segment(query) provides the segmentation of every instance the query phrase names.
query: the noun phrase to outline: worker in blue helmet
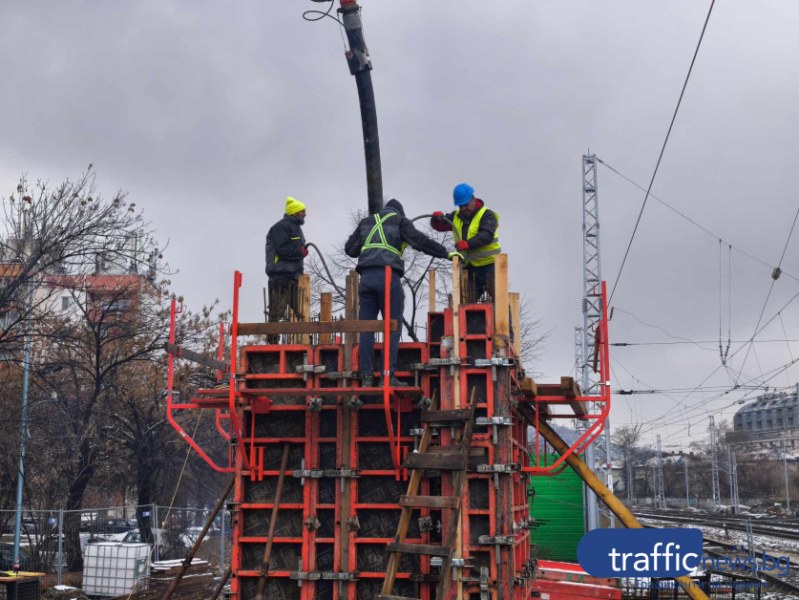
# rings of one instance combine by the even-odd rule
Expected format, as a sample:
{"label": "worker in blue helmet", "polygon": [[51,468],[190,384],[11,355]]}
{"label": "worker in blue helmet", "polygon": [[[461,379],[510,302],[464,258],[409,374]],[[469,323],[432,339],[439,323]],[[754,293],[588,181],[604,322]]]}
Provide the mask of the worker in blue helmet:
{"label": "worker in blue helmet", "polygon": [[453,189],[453,200],[457,210],[445,215],[441,210],[433,213],[430,224],[432,228],[438,231],[452,231],[456,250],[464,256],[464,265],[467,277],[464,302],[478,302],[486,294],[489,299],[493,298],[495,260],[501,249],[498,233],[499,215],[493,210],[486,208],[484,201],[475,196],[473,187],[467,183],[460,183]]}

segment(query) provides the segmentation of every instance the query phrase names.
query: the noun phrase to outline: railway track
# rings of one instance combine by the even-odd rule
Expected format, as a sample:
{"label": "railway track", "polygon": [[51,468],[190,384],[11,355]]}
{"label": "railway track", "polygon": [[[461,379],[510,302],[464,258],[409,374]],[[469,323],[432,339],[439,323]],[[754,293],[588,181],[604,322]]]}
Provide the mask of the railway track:
{"label": "railway track", "polygon": [[[725,525],[729,531],[746,532],[747,516],[735,515],[689,514],[674,511],[667,512],[635,512],[636,516],[640,519],[679,524],[694,525],[703,530],[705,542],[705,554],[712,557],[725,558],[731,562],[745,564],[749,555],[741,539],[733,540],[721,539],[719,533]],[[757,564],[768,568],[760,568],[757,572],[758,577],[768,582],[770,590],[777,589],[789,592],[793,595],[799,595],[799,556],[778,550],[760,548],[755,555]],[[768,524],[752,521],[752,533],[756,536],[766,536],[777,543],[781,540],[792,542],[799,541],[799,519],[775,519]]]}
{"label": "railway track", "polygon": [[[793,563],[783,564],[781,568],[761,569],[757,571],[757,576],[768,583],[770,588],[788,591],[794,594],[799,594],[799,568]],[[723,557],[734,562],[737,559],[744,561],[749,557],[748,553],[738,545],[718,540],[707,540],[706,542],[709,546],[704,551],[706,555],[717,557]],[[781,558],[767,554],[767,560],[777,561]],[[759,558],[762,565],[762,553],[754,555]],[[767,564],[776,565],[780,563],[772,562]],[[724,550],[717,550],[713,547],[719,547]]]}
{"label": "railway track", "polygon": [[[667,513],[652,513],[636,512],[635,515],[640,518],[657,520],[669,522],[693,524],[704,526],[722,527],[726,526],[728,530],[747,531],[746,525],[747,519],[743,517],[733,519],[723,515],[683,515]],[[752,532],[756,535],[764,535],[789,540],[799,541],[799,523],[794,519],[789,522],[767,525],[759,521],[752,520]]]}

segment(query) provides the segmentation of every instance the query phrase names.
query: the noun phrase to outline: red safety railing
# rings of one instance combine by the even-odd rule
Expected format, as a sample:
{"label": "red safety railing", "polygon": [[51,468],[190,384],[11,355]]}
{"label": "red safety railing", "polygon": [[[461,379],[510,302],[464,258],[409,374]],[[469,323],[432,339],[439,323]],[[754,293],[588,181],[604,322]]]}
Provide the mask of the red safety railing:
{"label": "red safety railing", "polygon": [[[196,402],[176,403],[174,399],[174,364],[175,356],[171,351],[168,355],[167,374],[167,392],[166,396],[167,404],[167,420],[178,433],[200,456],[212,469],[218,472],[230,473],[235,471],[231,455],[229,453],[227,465],[220,465],[212,458],[208,454],[180,424],[175,418],[179,411],[201,408],[205,408]],[[176,322],[177,316],[183,309],[182,302],[178,309],[177,301],[173,298],[170,309],[170,323],[169,342],[174,346],[176,339]],[[223,415],[221,410],[217,409],[216,420],[217,428],[224,437],[225,433],[221,426],[221,421],[227,419],[228,415]]]}
{"label": "red safety railing", "polygon": [[[596,333],[596,342],[595,371],[599,373],[599,395],[574,397],[567,400],[565,396],[535,396],[533,400],[535,407],[535,465],[523,466],[521,471],[537,475],[554,475],[563,471],[567,465],[565,461],[569,455],[582,453],[603,433],[610,410],[611,402],[608,326],[606,282],[601,283],[602,301],[602,315]],[[576,418],[591,423],[571,446],[551,464],[541,464],[541,436],[539,430],[541,415],[547,413],[548,404],[564,404],[569,401],[582,403],[586,408],[585,416],[565,415],[547,415],[545,419],[556,418]]]}

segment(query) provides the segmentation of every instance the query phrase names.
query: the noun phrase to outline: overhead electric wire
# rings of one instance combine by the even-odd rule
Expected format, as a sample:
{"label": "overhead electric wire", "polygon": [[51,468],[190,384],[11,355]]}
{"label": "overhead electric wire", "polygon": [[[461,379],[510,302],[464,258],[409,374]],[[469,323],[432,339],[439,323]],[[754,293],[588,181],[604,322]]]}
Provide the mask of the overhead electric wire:
{"label": "overhead electric wire", "polygon": [[670,123],[653,173],[643,202],[621,264],[607,304],[611,303],[619,282],[635,236],[638,228],[660,165],[683,98],[700,48],[704,37],[704,35],[716,0],[711,0],[710,6],[686,76]]}
{"label": "overhead electric wire", "polygon": [[[749,386],[757,378],[753,378],[735,389],[747,389],[748,393],[732,402],[711,412],[707,409],[707,405],[712,402],[735,390],[731,390],[717,395],[705,401],[703,404],[685,409],[674,416],[680,419],[686,418],[689,414],[705,408],[705,416],[714,415],[737,404],[742,404],[751,398],[753,392],[765,387],[764,385],[797,363],[799,359],[795,359],[767,372],[766,376],[758,386]],[[654,430],[658,427],[673,424],[673,421],[667,421],[663,423],[652,424],[644,431],[648,432]]]}
{"label": "overhead electric wire", "polygon": [[[608,345],[617,347],[640,346],[675,345],[684,345],[688,344],[692,345],[709,344],[715,343],[715,340],[689,340],[687,341],[675,341],[653,342],[613,342]],[[799,339],[787,339],[787,337],[783,339],[754,340],[752,343],[782,343],[799,342]],[[750,343],[749,340],[732,340],[730,344],[741,344]],[[715,351],[715,348],[700,348],[704,350]]]}
{"label": "overhead electric wire", "polygon": [[[618,389],[612,393],[624,396],[638,394],[660,394],[679,393],[696,389],[694,388],[673,388],[669,389]],[[729,386],[708,386],[697,389],[697,391],[712,392],[726,391],[730,389]],[[735,389],[742,389],[747,390],[752,389],[758,389],[763,386],[740,386]]]}
{"label": "overhead electric wire", "polygon": [[[779,311],[763,324],[755,333],[750,340],[744,343],[730,354],[729,358],[732,358],[745,347],[749,347],[755,338],[789,305],[799,296],[799,292],[797,292],[781,307]],[[684,410],[696,411],[696,407],[690,408],[685,405],[685,401],[693,395],[697,391],[714,375],[725,365],[720,364],[713,369],[698,385],[693,388],[694,391],[688,393],[682,398],[676,402],[678,406],[682,406]],[[734,384],[730,391],[709,400],[711,402],[735,390],[738,384],[733,380]],[[654,419],[659,420],[668,414],[667,411]],[[751,378],[747,383],[748,384],[756,378]],[[701,408],[707,408],[705,403]],[[793,362],[788,365],[789,368]]]}
{"label": "overhead electric wire", "polygon": [[779,261],[772,274],[772,280],[755,328],[755,332],[750,340],[747,351],[741,364],[741,368],[739,372],[739,377],[745,365],[752,347],[751,342],[757,334],[759,326],[766,309],[775,284],[781,274],[781,265],[784,258],[798,218],[799,218],[799,210],[798,208],[788,235]]}
{"label": "overhead electric wire", "polygon": [[679,340],[685,343],[694,343],[690,339],[680,336],[674,335],[665,329],[657,325],[645,321],[633,313],[617,306],[614,309],[614,310],[628,315],[640,323],[644,325],[658,330],[662,332],[666,335],[677,340]]}
{"label": "overhead electric wire", "polygon": [[[666,201],[650,192],[649,196],[710,236],[715,240],[718,240],[726,244],[733,250],[770,269],[774,269],[774,265],[740,248],[696,221],[670,204]],[[642,191],[647,189],[631,178],[622,173],[617,169],[597,156],[596,160],[604,165],[610,170],[626,181]],[[781,275],[786,276],[794,280],[799,281],[799,277],[785,271],[781,271]]]}
{"label": "overhead electric wire", "polygon": [[781,313],[778,313],[779,318],[782,329],[784,334],[786,338],[786,344],[788,351],[789,355],[792,361],[794,359],[791,347],[790,346],[789,340],[787,338],[787,332],[782,318]]}

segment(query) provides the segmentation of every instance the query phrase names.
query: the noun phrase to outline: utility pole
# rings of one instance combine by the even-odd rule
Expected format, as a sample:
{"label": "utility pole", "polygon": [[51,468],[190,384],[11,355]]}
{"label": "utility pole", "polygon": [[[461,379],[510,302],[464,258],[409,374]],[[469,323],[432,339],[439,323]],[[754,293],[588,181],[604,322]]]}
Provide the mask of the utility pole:
{"label": "utility pole", "polygon": [[730,493],[732,496],[732,511],[737,515],[739,511],[739,507],[741,503],[738,497],[738,464],[734,451],[727,449],[730,453],[730,479],[733,483],[730,487]]}
{"label": "utility pole", "polygon": [[651,467],[652,488],[653,498],[653,508],[656,509],[659,507],[658,495],[657,484],[657,467],[654,463]]}
{"label": "utility pole", "polygon": [[785,489],[786,503],[786,510],[789,511],[791,510],[789,489],[789,482],[787,464],[787,450],[784,437],[781,441],[781,447],[783,462],[783,469]]}
{"label": "utility pole", "polygon": [[[605,438],[606,460],[606,484],[609,490],[613,493],[612,456],[609,423],[610,422],[606,421]],[[610,528],[615,528],[615,515],[609,511]]]}
{"label": "utility pole", "polygon": [[625,449],[625,464],[627,472],[627,496],[628,504],[632,504],[633,498],[633,488],[634,484],[633,477],[632,465],[629,454],[629,449]]}
{"label": "utility pole", "polygon": [[690,501],[689,484],[688,461],[687,455],[683,455],[684,473],[685,479],[686,501],[686,508],[690,508]]}
{"label": "utility pole", "polygon": [[657,461],[656,482],[657,500],[658,508],[665,509],[666,507],[665,500],[665,496],[662,453],[661,443],[661,439],[660,435],[657,435]]}
{"label": "utility pole", "polygon": [[[20,551],[23,503],[25,446],[28,433],[28,402],[31,361],[31,337],[30,324],[33,302],[34,284],[30,279],[27,284],[27,313],[25,321],[23,376],[23,382],[21,404],[21,426],[19,452],[19,464],[17,477],[16,506],[13,553],[14,569],[19,571],[20,563]],[[23,253],[27,252],[33,239],[31,217],[23,208],[20,213],[20,229],[17,233],[17,237],[21,240]],[[24,201],[20,205],[25,206]]]}
{"label": "utility pole", "polygon": [[[601,272],[600,254],[596,159],[595,155],[583,155],[582,160],[583,253],[583,289],[582,312],[583,312],[581,365],[582,375],[582,393],[587,396],[598,395],[599,385],[605,385],[591,369],[592,359],[597,349],[595,335],[602,317]],[[599,527],[597,496],[585,486],[587,529],[592,530]],[[585,462],[593,471],[595,458],[594,445],[590,444],[585,452]],[[604,428],[607,437],[606,446],[609,446],[610,424],[607,420]],[[590,414],[592,407],[586,407]]]}
{"label": "utility pole", "polygon": [[720,487],[718,463],[716,443],[716,432],[714,422],[714,416],[709,416],[709,435],[711,459],[711,475],[712,481],[713,507],[716,511],[720,506],[721,502],[720,493]]}
{"label": "utility pole", "polygon": [[[31,357],[31,342],[30,327],[27,323],[24,341],[23,381],[21,405],[21,427],[19,451],[19,463],[17,479],[15,524],[13,553],[14,557],[14,569],[19,571],[20,563],[20,549],[23,503],[25,446],[28,433],[28,404],[29,380]],[[28,310],[30,311],[33,286],[29,283],[30,288],[28,294]]]}

